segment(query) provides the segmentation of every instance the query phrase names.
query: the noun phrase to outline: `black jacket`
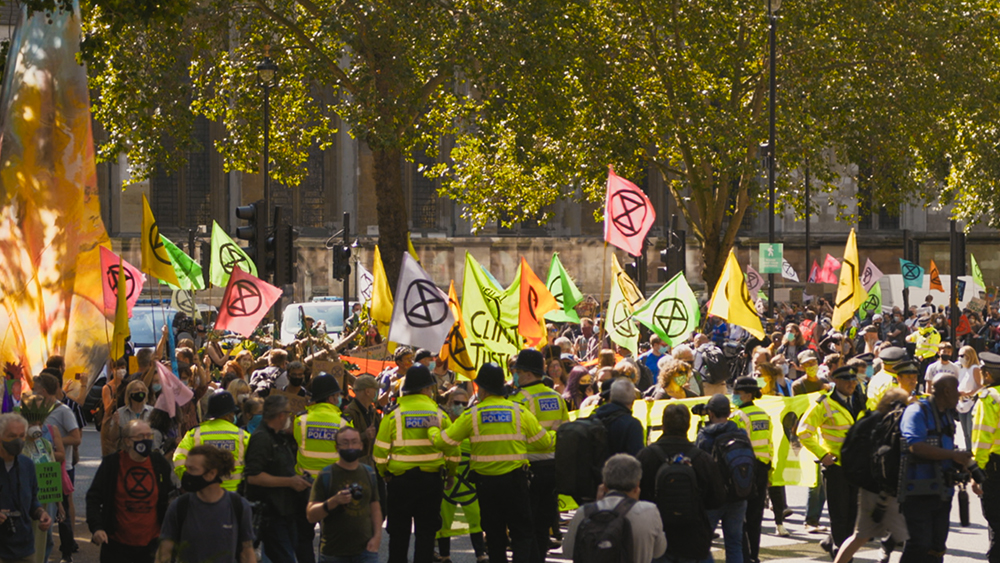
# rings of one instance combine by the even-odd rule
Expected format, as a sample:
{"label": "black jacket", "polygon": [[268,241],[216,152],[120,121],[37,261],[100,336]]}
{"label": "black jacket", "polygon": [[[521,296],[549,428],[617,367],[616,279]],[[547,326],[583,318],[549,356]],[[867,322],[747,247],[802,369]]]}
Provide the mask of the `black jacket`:
{"label": "black jacket", "polygon": [[607,428],[607,441],[610,455],[624,453],[634,456],[644,447],[644,432],[641,422],[631,414],[631,410],[619,404],[609,402],[597,408],[594,414],[597,418],[609,420],[606,424]]}
{"label": "black jacket", "polygon": [[[122,452],[118,451],[104,457],[86,494],[86,520],[91,533],[103,529],[110,537],[117,524],[117,519],[114,513],[116,489],[120,476],[120,456]],[[157,507],[157,519],[161,524],[175,488],[172,481],[173,472],[170,464],[160,453],[153,451],[150,458],[157,483],[158,496]]]}
{"label": "black jacket", "polygon": [[[690,459],[697,478],[705,511],[721,507],[725,500],[725,482],[712,456],[698,448],[684,437],[668,436],[664,435],[653,444],[641,450],[636,457],[642,465],[642,475],[640,483],[640,499],[656,503],[656,476],[664,458],[653,449],[659,447],[669,457],[682,453]],[[693,522],[688,526],[664,526],[668,543],[667,554],[681,558],[704,560],[711,554],[712,532],[706,513],[700,521]]]}

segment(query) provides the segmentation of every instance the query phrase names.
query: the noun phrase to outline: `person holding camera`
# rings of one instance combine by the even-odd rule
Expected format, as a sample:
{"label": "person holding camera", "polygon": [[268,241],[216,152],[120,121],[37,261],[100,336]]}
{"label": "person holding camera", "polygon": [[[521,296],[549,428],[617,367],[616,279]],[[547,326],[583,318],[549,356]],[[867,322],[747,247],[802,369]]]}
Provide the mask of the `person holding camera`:
{"label": "person holding camera", "polygon": [[264,552],[273,563],[307,563],[315,560],[312,545],[312,525],[307,522],[300,524],[298,520],[304,520],[307,498],[304,493],[311,485],[309,480],[296,474],[296,443],[288,431],[291,421],[291,411],[287,397],[282,395],[270,395],[264,400],[262,422],[251,436],[247,448],[245,473],[248,500],[263,502],[263,513],[264,523],[261,527],[260,536]]}
{"label": "person holding camera", "polygon": [[312,486],[306,514],[309,523],[321,522],[321,534],[319,563],[377,563],[382,531],[382,517],[374,469],[369,466],[361,464],[359,460],[364,450],[361,435],[354,427],[344,427],[335,435],[339,458],[335,464],[328,466],[320,472]]}
{"label": "person holding camera", "polygon": [[912,403],[905,410],[900,423],[903,447],[910,453],[903,453],[905,470],[901,475],[899,499],[909,535],[901,559],[901,563],[943,561],[948,533],[954,480],[958,471],[963,471],[972,459],[972,453],[954,449],[955,411],[959,397],[957,377],[950,373],[939,373],[932,382],[933,394]]}
{"label": "person holding camera", "polygon": [[52,519],[41,506],[38,500],[38,485],[34,464],[29,457],[22,455],[28,428],[27,420],[18,414],[9,413],[0,415],[0,465],[0,563],[29,563],[35,551],[35,545],[32,521],[37,519],[40,531],[46,532],[52,524]]}

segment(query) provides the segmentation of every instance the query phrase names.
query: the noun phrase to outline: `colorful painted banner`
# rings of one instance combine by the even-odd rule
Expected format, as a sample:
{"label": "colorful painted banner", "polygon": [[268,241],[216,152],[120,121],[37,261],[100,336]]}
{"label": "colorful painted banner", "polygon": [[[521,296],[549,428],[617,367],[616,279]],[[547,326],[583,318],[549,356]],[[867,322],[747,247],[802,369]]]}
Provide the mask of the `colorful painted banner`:
{"label": "colorful painted banner", "polygon": [[518,326],[520,287],[520,270],[510,287],[502,290],[496,282],[473,257],[470,253],[466,253],[461,309],[468,336],[466,343],[469,348],[469,355],[476,371],[487,362],[496,363],[506,371],[507,359],[521,349],[523,341],[517,330]]}

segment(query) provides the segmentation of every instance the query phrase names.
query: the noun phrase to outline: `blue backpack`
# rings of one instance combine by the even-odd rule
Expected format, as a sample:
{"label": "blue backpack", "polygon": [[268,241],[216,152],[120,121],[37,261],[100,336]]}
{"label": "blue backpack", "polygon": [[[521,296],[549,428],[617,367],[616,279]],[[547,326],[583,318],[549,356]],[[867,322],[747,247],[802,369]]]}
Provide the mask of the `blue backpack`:
{"label": "blue backpack", "polygon": [[726,482],[727,497],[731,499],[744,500],[751,496],[755,490],[755,463],[756,459],[751,442],[746,432],[742,430],[722,433],[714,439],[713,456]]}

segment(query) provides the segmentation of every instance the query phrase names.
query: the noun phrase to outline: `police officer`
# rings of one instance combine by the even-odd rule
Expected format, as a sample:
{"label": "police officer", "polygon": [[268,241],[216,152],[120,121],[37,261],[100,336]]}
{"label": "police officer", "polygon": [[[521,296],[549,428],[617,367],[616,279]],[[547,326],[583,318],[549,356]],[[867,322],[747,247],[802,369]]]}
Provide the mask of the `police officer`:
{"label": "police officer", "polygon": [[527,452],[545,452],[551,447],[552,438],[529,410],[504,398],[504,372],[497,364],[487,363],[480,368],[477,377],[479,404],[467,409],[445,432],[433,427],[427,432],[437,448],[457,448],[464,439],[469,438],[471,446],[470,467],[476,483],[480,506],[482,527],[486,535],[490,563],[506,563],[507,534],[509,529],[510,540],[514,563],[540,563],[533,533],[527,467]]}
{"label": "police officer", "polygon": [[322,372],[312,381],[312,403],[306,407],[306,412],[297,417],[292,426],[293,436],[298,447],[296,470],[297,475],[306,475],[313,479],[327,466],[337,463],[339,456],[337,451],[336,434],[338,430],[352,424],[343,417],[340,409],[341,397],[341,387],[332,375]]}
{"label": "police officer", "polygon": [[450,418],[432,399],[436,389],[436,380],[425,365],[417,363],[407,369],[397,407],[381,421],[373,450],[376,467],[387,483],[387,530],[389,534],[389,563],[407,563],[411,527],[414,532],[414,563],[432,563],[435,537],[442,524],[440,511],[444,487],[443,472],[453,476],[460,460],[458,445],[440,450],[434,447],[428,436],[430,428],[446,429],[451,425]]}
{"label": "police officer", "polygon": [[865,396],[859,391],[856,369],[852,366],[841,366],[831,374],[835,387],[831,390],[823,393],[809,407],[800,421],[797,431],[801,444],[815,455],[821,465],[826,490],[831,526],[831,535],[820,545],[833,556],[842,543],[852,534],[857,512],[858,489],[849,484],[839,458],[842,445],[849,429],[865,410]]}
{"label": "police officer", "polygon": [[906,359],[906,350],[901,347],[891,346],[882,349],[879,353],[879,358],[882,363],[882,369],[878,372],[874,374],[867,384],[866,393],[868,399],[866,405],[868,410],[874,410],[887,390],[891,388],[896,376],[896,366]]}
{"label": "police officer", "polygon": [[[561,423],[569,420],[568,410],[562,397],[552,389],[543,384],[541,379],[545,372],[543,354],[535,349],[525,349],[520,352],[514,366],[514,383],[520,390],[510,400],[521,405],[533,414],[545,430],[555,432]],[[528,454],[531,473],[530,487],[531,507],[535,532],[536,547],[539,551],[540,559],[544,560],[549,547],[550,527],[558,525],[558,496],[555,491],[556,486],[555,471],[555,450],[554,443],[543,452]]]}
{"label": "police officer", "polygon": [[748,563],[757,563],[759,559],[761,529],[773,452],[770,416],[761,408],[752,402],[762,396],[757,380],[752,377],[740,377],[735,381],[733,403],[737,408],[730,417],[749,436],[756,458],[754,466],[755,490],[747,500],[747,509],[745,518],[743,546],[744,560]]}
{"label": "police officer", "polygon": [[187,432],[174,451],[173,462],[175,471],[180,478],[185,471],[185,463],[190,449],[198,445],[207,444],[232,453],[237,467],[221,485],[226,490],[235,492],[243,477],[244,457],[250,434],[239,428],[233,423],[236,411],[235,401],[230,393],[224,391],[212,395],[208,402],[208,420]]}
{"label": "police officer", "polygon": [[978,400],[973,411],[972,441],[975,463],[986,472],[986,480],[984,484],[974,483],[973,490],[980,495],[983,513],[989,527],[990,547],[987,554],[989,563],[1000,563],[1000,548],[997,544],[997,535],[1000,530],[1000,430],[1000,371],[1000,355],[984,351],[979,356],[985,387],[978,393]]}

